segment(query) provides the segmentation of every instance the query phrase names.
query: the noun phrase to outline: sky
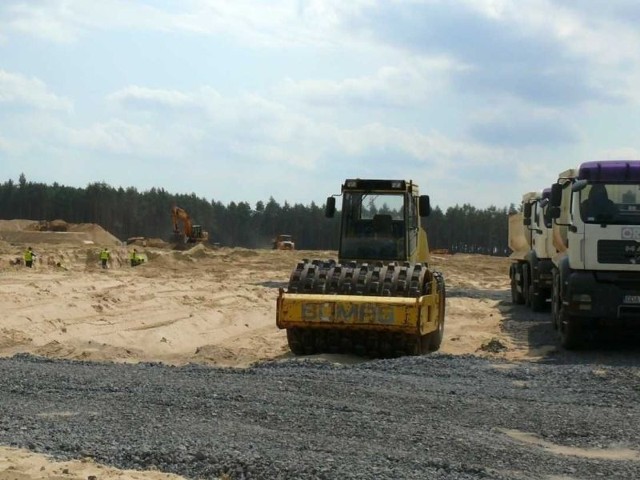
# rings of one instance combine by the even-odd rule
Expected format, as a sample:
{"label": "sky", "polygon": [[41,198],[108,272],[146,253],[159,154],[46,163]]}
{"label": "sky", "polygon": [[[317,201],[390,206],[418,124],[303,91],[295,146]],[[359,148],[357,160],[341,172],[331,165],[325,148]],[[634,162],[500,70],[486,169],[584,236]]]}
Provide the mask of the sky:
{"label": "sky", "polygon": [[155,187],[226,203],[268,201],[323,205],[327,196],[338,193],[345,178],[388,178],[412,180],[440,208],[467,203],[481,208],[519,203],[523,193],[550,187],[558,173],[588,160],[640,159],[640,6],[636,0],[102,0],[0,0],[0,181],[17,180],[21,173],[30,181],[81,187],[96,182],[143,191]]}

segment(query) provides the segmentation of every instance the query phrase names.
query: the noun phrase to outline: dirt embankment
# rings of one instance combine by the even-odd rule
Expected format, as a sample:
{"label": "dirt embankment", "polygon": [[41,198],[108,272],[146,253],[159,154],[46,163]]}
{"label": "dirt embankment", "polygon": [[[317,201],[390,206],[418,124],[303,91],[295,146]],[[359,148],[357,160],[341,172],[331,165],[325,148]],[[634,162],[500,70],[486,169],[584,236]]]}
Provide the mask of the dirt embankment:
{"label": "dirt embankment", "polygon": [[99,225],[90,223],[76,224],[69,224],[60,220],[46,223],[30,220],[19,220],[0,220],[0,241],[21,246],[32,245],[96,245],[109,247],[123,244],[120,240]]}

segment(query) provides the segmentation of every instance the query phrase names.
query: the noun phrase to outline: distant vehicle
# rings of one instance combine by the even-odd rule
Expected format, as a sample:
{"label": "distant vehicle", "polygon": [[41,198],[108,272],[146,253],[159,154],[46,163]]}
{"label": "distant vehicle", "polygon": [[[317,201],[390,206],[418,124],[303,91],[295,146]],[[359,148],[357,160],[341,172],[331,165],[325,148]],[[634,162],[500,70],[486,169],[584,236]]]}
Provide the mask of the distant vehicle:
{"label": "distant vehicle", "polygon": [[171,212],[173,227],[174,241],[180,244],[206,242],[209,238],[208,232],[204,230],[201,225],[193,224],[189,214],[183,208],[176,206],[171,208]]}
{"label": "distant vehicle", "polygon": [[280,234],[273,241],[273,249],[280,250],[295,250],[295,244],[292,239],[292,235]]}
{"label": "distant vehicle", "polygon": [[145,247],[147,246],[147,237],[138,236],[136,237],[129,237],[126,242],[127,245],[139,245]]}

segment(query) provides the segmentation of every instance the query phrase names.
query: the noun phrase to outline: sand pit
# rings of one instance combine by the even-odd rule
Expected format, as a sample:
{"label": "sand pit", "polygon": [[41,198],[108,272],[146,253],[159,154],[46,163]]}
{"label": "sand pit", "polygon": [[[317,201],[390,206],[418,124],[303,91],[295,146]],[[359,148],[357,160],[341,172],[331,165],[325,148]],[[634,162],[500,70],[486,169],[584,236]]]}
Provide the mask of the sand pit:
{"label": "sand pit", "polygon": [[[292,269],[301,258],[336,258],[335,252],[253,250],[238,248],[209,248],[201,245],[182,251],[147,247],[138,249],[146,254],[149,262],[134,268],[129,267],[129,248],[121,246],[112,247],[110,269],[102,270],[99,265],[100,245],[41,243],[34,246],[39,256],[34,269],[10,265],[11,259],[21,255],[22,245],[0,242],[0,306],[4,312],[0,335],[0,355],[7,356],[23,351],[54,358],[125,362],[156,361],[179,365],[192,362],[241,367],[263,360],[290,357],[285,333],[275,327],[275,303],[278,288],[286,286]],[[447,353],[523,358],[531,356],[531,352],[511,339],[502,328],[508,296],[508,259],[473,255],[433,255],[434,268],[444,271],[448,291],[445,336],[441,351]],[[112,237],[96,225],[80,225],[72,229],[104,244]],[[338,361],[361,361],[338,356]]]}

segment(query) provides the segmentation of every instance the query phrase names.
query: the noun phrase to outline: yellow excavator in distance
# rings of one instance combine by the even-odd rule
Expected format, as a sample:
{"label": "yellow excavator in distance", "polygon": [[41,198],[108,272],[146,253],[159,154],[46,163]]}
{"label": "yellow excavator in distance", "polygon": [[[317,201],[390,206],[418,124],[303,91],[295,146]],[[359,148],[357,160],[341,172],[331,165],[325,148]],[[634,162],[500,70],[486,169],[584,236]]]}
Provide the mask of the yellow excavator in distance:
{"label": "yellow excavator in distance", "polygon": [[194,243],[205,242],[209,240],[209,235],[207,231],[203,230],[202,226],[193,224],[191,219],[186,210],[178,206],[173,206],[171,210],[171,214],[173,226],[174,241],[178,244]]}

